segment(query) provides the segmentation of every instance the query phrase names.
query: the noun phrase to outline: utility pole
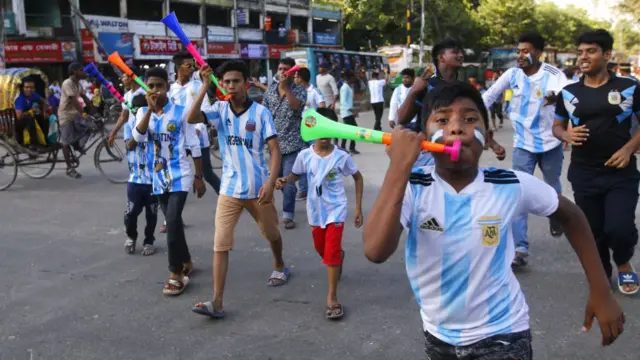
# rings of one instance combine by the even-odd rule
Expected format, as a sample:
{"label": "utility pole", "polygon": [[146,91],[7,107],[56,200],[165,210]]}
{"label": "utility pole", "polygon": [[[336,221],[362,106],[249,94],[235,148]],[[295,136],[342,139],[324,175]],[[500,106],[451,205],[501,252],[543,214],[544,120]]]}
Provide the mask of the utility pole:
{"label": "utility pole", "polygon": [[427,0],[421,0],[421,21],[420,38],[420,42],[419,63],[419,67],[421,68],[423,67],[424,49],[424,42],[425,20],[425,4]]}
{"label": "utility pole", "polygon": [[406,22],[407,40],[407,45],[406,43],[407,48],[409,48],[411,43],[411,37],[410,33],[411,27],[411,12],[413,5],[413,0],[410,0],[408,4],[407,5]]}
{"label": "utility pole", "polygon": [[5,53],[4,49],[5,45],[5,41],[4,18],[4,14],[6,2],[5,0],[0,0],[0,20],[2,20],[2,26],[0,26],[0,70],[4,70],[5,66]]}

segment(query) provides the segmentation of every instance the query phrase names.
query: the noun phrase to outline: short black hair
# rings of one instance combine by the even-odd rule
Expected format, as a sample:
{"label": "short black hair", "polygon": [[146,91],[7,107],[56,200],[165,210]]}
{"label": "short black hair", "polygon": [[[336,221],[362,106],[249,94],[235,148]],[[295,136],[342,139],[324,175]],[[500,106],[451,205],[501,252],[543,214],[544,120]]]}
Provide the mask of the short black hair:
{"label": "short black hair", "polygon": [[444,107],[450,106],[453,102],[459,98],[467,98],[473,101],[482,116],[486,131],[489,131],[488,112],[480,93],[475,87],[468,83],[457,80],[453,82],[442,82],[427,94],[423,103],[422,114],[422,118],[420,122],[423,131],[427,131],[426,122],[432,112]]}
{"label": "short black hair", "polygon": [[193,57],[189,52],[185,51],[181,51],[174,55],[172,59],[176,67],[178,67],[182,65],[185,59],[186,60],[193,59]]}
{"label": "short black hair", "polygon": [[400,74],[402,76],[406,76],[415,77],[415,72],[414,70],[409,68],[406,68],[402,70]]}
{"label": "short black hair", "polygon": [[379,72],[375,71],[373,72],[372,72],[371,76],[373,79],[377,79],[379,76]]}
{"label": "short black hair", "polygon": [[296,65],[295,61],[294,59],[289,57],[285,57],[285,58],[280,59],[279,64],[282,64],[287,65],[292,67]]}
{"label": "short black hair", "polygon": [[249,70],[247,66],[243,61],[239,60],[230,60],[225,62],[218,68],[216,72],[222,77],[224,77],[224,74],[231,71],[236,71],[240,72],[243,76],[244,80],[247,80],[249,77]]}
{"label": "short black hair", "polygon": [[300,68],[297,72],[298,76],[303,80],[306,82],[309,82],[311,77],[311,75],[309,69],[305,68]]}
{"label": "short black hair", "polygon": [[145,79],[149,79],[151,77],[158,77],[162,79],[167,83],[168,83],[168,74],[166,70],[160,67],[153,67],[148,69],[145,73]]}
{"label": "short black hair", "polygon": [[36,79],[32,78],[34,77],[25,77],[22,81],[22,86],[23,86],[27,83],[31,83],[35,85],[36,83]]}
{"label": "short black hair", "polygon": [[521,35],[518,39],[518,43],[528,43],[532,44],[534,48],[543,51],[545,47],[545,40],[540,34],[533,32],[529,32],[531,33],[525,33]]}
{"label": "short black hair", "polygon": [[142,77],[144,74],[138,67],[134,66],[130,66],[131,71],[132,69],[133,74],[137,76],[138,77]]}
{"label": "short black hair", "polygon": [[432,60],[437,70],[438,62],[438,57],[448,49],[464,50],[463,49],[459,42],[454,39],[450,38],[442,41],[434,45],[432,49]]}
{"label": "short black hair", "polygon": [[148,106],[148,104],[145,95],[141,94],[137,95],[132,99],[131,104],[134,108],[139,108]]}
{"label": "short black hair", "polygon": [[329,119],[334,121],[338,121],[338,118],[336,114],[332,109],[328,108],[324,107],[326,108],[319,108],[317,109],[317,113]]}
{"label": "short black hair", "polygon": [[613,49],[614,40],[610,33],[606,30],[602,29],[595,29],[597,30],[588,31],[583,33],[578,37],[577,41],[577,45],[584,44],[593,44],[597,45],[601,48],[603,53]]}

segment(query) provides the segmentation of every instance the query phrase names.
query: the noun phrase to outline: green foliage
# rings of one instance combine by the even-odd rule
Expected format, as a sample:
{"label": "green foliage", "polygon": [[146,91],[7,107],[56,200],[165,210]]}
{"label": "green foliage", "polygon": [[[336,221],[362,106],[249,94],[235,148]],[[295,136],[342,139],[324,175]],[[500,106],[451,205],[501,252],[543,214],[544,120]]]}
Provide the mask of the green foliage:
{"label": "green foliage", "polygon": [[630,14],[633,18],[634,21],[640,21],[640,0],[620,0],[618,3],[618,12],[622,14]]}
{"label": "green foliage", "polygon": [[480,2],[480,5],[477,10],[473,15],[480,27],[486,30],[486,35],[481,40],[481,44],[488,47],[510,44],[515,44],[519,35],[524,32],[535,30],[535,19],[534,14],[535,4],[534,0],[485,0]]}
{"label": "green foliage", "polygon": [[597,28],[602,28],[609,29],[610,24],[604,22],[600,22],[590,19],[587,12],[583,9],[572,6],[562,9],[553,3],[549,2],[543,2],[538,5],[535,10],[535,16],[536,30],[545,36],[548,45],[555,47],[561,50],[571,49],[575,47],[575,42],[577,38],[581,33]]}

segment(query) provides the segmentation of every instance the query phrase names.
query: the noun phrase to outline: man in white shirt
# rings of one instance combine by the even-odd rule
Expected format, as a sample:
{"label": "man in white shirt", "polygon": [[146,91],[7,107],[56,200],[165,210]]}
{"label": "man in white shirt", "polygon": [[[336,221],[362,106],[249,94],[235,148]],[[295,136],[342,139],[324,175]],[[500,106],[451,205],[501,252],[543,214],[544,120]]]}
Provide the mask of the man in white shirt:
{"label": "man in white shirt", "polygon": [[381,125],[381,121],[383,113],[384,107],[384,87],[388,85],[389,79],[388,74],[385,69],[385,79],[379,79],[379,72],[375,71],[372,73],[371,78],[368,82],[368,86],[370,94],[370,101],[375,115],[375,119],[374,130],[382,130]]}
{"label": "man in white shirt", "polygon": [[310,82],[310,71],[306,68],[302,68],[295,74],[294,80],[297,85],[302,85],[306,89],[307,93],[307,100],[304,108],[303,113],[310,109],[317,110],[318,108],[322,108],[326,107],[326,103],[322,95],[318,89],[313,86]]}
{"label": "man in white shirt", "polygon": [[318,89],[321,93],[325,100],[326,106],[331,109],[336,110],[336,105],[339,99],[339,92],[336,80],[334,76],[329,73],[329,64],[324,60],[318,65],[319,73],[316,78],[316,84]]}
{"label": "man in white shirt", "polygon": [[[398,122],[398,111],[406,99],[409,93],[411,92],[415,78],[415,70],[408,68],[406,68],[401,71],[400,75],[402,76],[402,84],[394,89],[390,102],[390,107],[388,119],[390,128],[394,128]],[[410,123],[415,123],[417,120],[417,115],[411,119]]]}
{"label": "man in white shirt", "polygon": [[[482,97],[488,109],[510,88],[513,92],[510,107],[510,118],[514,127],[513,169],[533,174],[536,164],[541,168],[545,181],[561,194],[560,176],[562,171],[563,155],[562,143],[552,134],[554,119],[556,96],[568,82],[563,72],[551,65],[540,61],[545,45],[545,40],[538,34],[533,33],[520,36],[517,52],[518,56],[518,67],[507,70]],[[514,235],[516,246],[516,256],[512,265],[518,267],[526,266],[529,246],[527,238],[527,219],[526,215],[514,222]],[[561,236],[564,232],[555,221],[550,218],[550,232],[555,237]]]}

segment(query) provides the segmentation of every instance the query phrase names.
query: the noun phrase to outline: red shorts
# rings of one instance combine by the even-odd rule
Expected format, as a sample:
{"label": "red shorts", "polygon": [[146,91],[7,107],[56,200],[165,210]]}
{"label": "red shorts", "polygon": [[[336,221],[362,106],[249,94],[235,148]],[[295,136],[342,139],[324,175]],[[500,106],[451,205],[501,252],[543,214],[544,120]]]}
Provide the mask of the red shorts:
{"label": "red shorts", "polygon": [[327,225],[324,229],[316,226],[311,226],[315,249],[323,259],[323,263],[328,266],[338,266],[342,265],[342,250],[341,245],[344,226],[344,223],[332,223]]}

